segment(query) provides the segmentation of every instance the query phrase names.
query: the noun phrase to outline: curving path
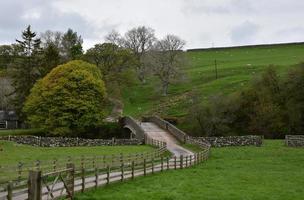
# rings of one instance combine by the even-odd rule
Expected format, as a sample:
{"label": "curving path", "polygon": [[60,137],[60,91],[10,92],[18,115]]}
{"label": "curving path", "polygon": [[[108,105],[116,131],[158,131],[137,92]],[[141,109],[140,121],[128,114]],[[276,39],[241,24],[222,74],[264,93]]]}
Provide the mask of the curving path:
{"label": "curving path", "polygon": [[[137,122],[141,126],[145,133],[152,139],[160,141],[166,142],[168,151],[169,151],[177,157],[182,156],[180,155],[187,156],[194,155],[194,153],[188,150],[181,146],[175,137],[165,130],[161,128],[157,125],[153,123],[149,122]],[[96,178],[95,176],[85,177],[85,188],[91,188],[95,185],[94,181]],[[63,187],[63,183],[56,183],[53,188],[58,191],[53,193],[54,197],[60,197],[62,191],[58,189]],[[110,182],[119,181],[121,177],[121,172],[111,172],[109,176],[113,177]],[[162,164],[158,164],[154,166],[154,170],[147,169],[147,173],[151,173],[159,171],[162,171]],[[106,175],[104,174],[98,177],[99,181],[98,186],[106,184]],[[17,200],[22,200],[27,199],[28,195],[27,190],[26,192],[13,198]],[[78,179],[79,180],[75,180],[74,184],[78,186],[74,187],[75,191],[80,191],[82,186],[79,186],[83,181]],[[127,170],[124,175],[125,179],[131,179],[131,171]],[[0,200],[4,199],[7,194],[6,192],[0,192]],[[135,177],[144,175],[144,173],[140,171],[134,173]],[[43,186],[42,191],[43,193],[47,192],[47,188]],[[25,189],[21,189],[14,192],[20,192]],[[45,195],[42,199],[49,199]],[[169,162],[174,162],[173,157]],[[169,167],[168,166],[167,170],[175,168]],[[182,165],[187,168],[187,163],[186,165]],[[178,165],[177,168],[181,168]],[[193,159],[195,158],[191,158],[191,160]]]}
{"label": "curving path", "polygon": [[175,137],[174,137],[169,133],[165,130],[161,128],[155,124],[150,122],[141,122],[140,124],[146,134],[151,138],[157,140],[162,141],[167,143],[167,149],[177,157],[181,155],[185,156],[190,155],[194,155],[194,153],[186,149],[179,145],[179,143],[176,139]]}

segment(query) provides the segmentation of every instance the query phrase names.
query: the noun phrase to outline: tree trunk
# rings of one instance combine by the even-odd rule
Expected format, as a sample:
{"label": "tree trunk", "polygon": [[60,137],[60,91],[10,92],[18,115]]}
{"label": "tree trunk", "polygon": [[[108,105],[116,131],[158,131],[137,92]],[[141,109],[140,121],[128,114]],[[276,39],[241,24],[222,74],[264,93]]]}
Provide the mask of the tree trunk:
{"label": "tree trunk", "polygon": [[167,96],[168,90],[168,86],[170,85],[166,82],[162,84],[162,94],[163,96]]}

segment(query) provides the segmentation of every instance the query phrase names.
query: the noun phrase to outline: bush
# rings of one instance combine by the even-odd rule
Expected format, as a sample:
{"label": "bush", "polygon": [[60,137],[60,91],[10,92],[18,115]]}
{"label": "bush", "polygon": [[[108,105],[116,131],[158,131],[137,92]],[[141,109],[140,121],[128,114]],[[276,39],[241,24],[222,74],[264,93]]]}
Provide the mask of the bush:
{"label": "bush", "polygon": [[54,69],[42,79],[37,82],[32,89],[30,95],[28,96],[24,106],[23,111],[26,114],[28,123],[35,128],[42,128],[47,130],[50,134],[57,135],[74,136],[87,130],[94,127],[97,127],[101,124],[104,117],[104,102],[106,94],[104,83],[102,80],[102,76],[98,68],[94,65],[82,61],[76,60],[59,66]]}
{"label": "bush", "polygon": [[97,127],[91,129],[86,132],[81,134],[80,137],[85,138],[111,139],[112,138],[130,138],[130,132],[122,127],[119,123],[115,122],[106,122],[108,123],[104,123]]}
{"label": "bush", "polygon": [[273,67],[268,68],[263,74],[252,82],[248,88],[236,93],[226,96],[221,95],[213,97],[206,104],[200,105],[195,105],[192,109],[190,113],[192,113],[190,118],[195,124],[194,135],[200,135],[217,136],[253,134],[256,135],[263,135],[267,138],[284,138],[284,134],[303,134],[304,128],[304,64],[300,64],[291,70],[286,78],[279,77]]}

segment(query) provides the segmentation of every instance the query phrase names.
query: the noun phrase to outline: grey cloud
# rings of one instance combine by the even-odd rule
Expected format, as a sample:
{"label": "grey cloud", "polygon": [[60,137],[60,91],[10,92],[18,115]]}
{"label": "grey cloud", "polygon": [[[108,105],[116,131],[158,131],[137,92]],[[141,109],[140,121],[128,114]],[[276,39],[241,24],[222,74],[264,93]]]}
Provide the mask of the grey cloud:
{"label": "grey cloud", "polygon": [[212,3],[207,1],[195,0],[183,0],[183,3],[182,12],[189,15],[194,14],[232,14],[236,13],[241,14],[246,14],[253,13],[255,10],[251,4],[250,1],[246,0],[228,0],[224,2],[218,3]]}
{"label": "grey cloud", "polygon": [[255,38],[258,32],[259,28],[259,26],[249,21],[246,21],[241,24],[237,26],[236,26],[231,30],[230,34],[232,42],[236,44],[250,44],[252,43],[257,39]]}
{"label": "grey cloud", "polygon": [[0,42],[14,42],[14,39],[19,38],[22,30],[24,30],[27,25],[31,24],[34,31],[39,32],[43,32],[48,29],[62,31],[66,31],[69,27],[76,31],[85,38],[94,38],[96,32],[93,26],[82,16],[77,13],[73,12],[62,12],[55,8],[52,3],[47,1],[31,0],[27,1],[23,4],[16,0],[11,1],[1,1],[0,6],[1,10],[0,15]]}

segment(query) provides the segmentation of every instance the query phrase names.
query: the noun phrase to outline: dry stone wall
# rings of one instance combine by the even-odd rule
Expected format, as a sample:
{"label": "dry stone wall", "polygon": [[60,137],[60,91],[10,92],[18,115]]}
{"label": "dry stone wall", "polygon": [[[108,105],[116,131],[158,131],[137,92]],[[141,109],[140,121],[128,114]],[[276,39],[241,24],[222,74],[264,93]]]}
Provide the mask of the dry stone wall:
{"label": "dry stone wall", "polygon": [[64,147],[85,146],[100,146],[121,145],[138,145],[143,144],[143,140],[133,139],[116,139],[114,138],[110,140],[98,139],[90,139],[78,138],[56,137],[47,137],[25,136],[1,136],[0,140],[4,140],[11,141],[15,142],[19,144],[23,144],[27,145],[45,147]]}
{"label": "dry stone wall", "polygon": [[192,137],[199,140],[206,141],[210,143],[212,147],[217,147],[236,146],[261,146],[262,144],[263,138],[262,136],[252,135],[249,135],[245,136],[235,136],[217,137]]}

